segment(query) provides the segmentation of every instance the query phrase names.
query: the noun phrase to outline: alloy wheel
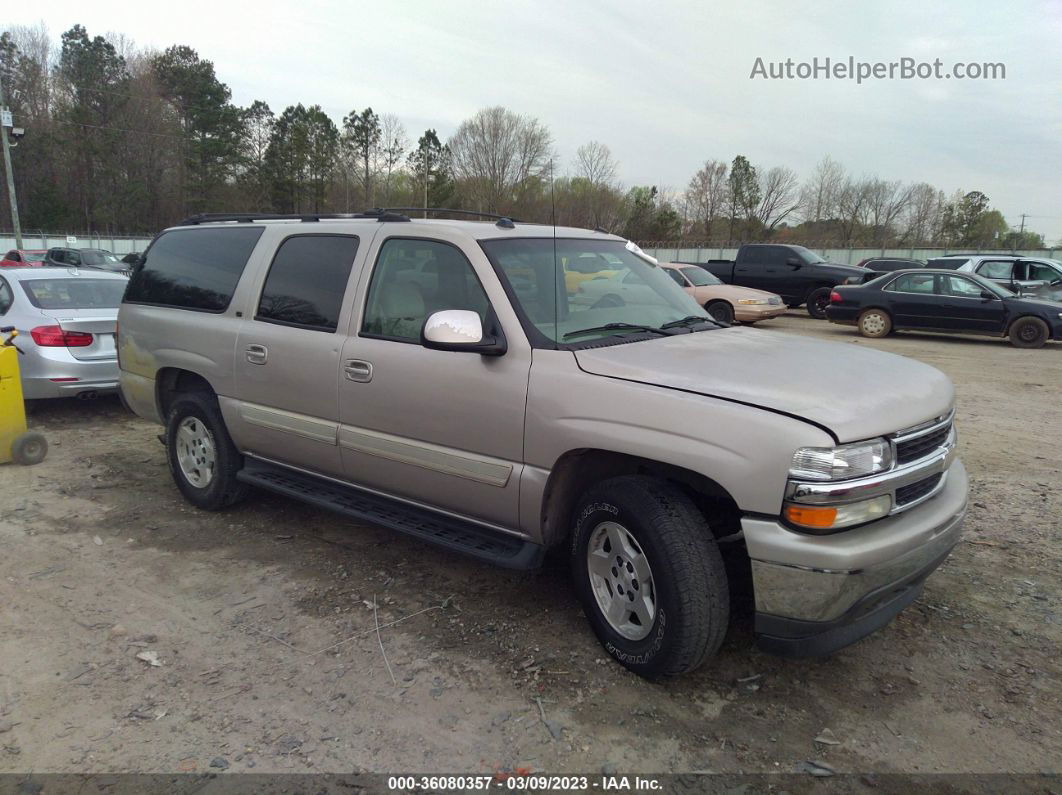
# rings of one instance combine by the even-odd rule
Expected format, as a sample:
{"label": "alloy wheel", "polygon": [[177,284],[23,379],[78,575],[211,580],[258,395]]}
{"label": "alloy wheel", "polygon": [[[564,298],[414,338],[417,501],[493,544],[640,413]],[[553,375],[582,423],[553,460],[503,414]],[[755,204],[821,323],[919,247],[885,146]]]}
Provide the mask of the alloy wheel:
{"label": "alloy wheel", "polygon": [[593,594],[602,614],[612,629],[626,639],[637,641],[646,637],[650,632],[656,617],[657,605],[655,585],[648,559],[634,535],[626,528],[616,522],[602,522],[591,532],[587,550],[587,568]]}

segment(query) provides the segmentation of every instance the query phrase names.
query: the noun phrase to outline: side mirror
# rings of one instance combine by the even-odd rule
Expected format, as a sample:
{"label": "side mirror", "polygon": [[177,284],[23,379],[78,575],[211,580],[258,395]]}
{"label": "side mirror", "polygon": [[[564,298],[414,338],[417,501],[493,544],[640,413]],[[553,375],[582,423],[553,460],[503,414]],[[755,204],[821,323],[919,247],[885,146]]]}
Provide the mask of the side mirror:
{"label": "side mirror", "polygon": [[437,350],[474,352],[483,355],[499,356],[506,352],[507,348],[503,335],[486,335],[478,313],[470,310],[443,310],[434,313],[428,317],[422,329],[421,342],[424,347]]}
{"label": "side mirror", "polygon": [[988,301],[996,299],[996,296],[990,292],[985,290],[981,290],[980,296],[983,301]]}

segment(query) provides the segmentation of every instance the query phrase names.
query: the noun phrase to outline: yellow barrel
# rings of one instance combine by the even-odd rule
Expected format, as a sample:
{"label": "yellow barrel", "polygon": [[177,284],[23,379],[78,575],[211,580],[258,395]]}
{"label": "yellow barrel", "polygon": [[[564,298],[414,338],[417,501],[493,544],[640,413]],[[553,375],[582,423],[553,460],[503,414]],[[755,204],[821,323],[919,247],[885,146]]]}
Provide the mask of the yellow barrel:
{"label": "yellow barrel", "polygon": [[27,431],[27,426],[19,370],[18,353],[14,347],[0,345],[0,464],[12,461],[12,446],[17,438]]}

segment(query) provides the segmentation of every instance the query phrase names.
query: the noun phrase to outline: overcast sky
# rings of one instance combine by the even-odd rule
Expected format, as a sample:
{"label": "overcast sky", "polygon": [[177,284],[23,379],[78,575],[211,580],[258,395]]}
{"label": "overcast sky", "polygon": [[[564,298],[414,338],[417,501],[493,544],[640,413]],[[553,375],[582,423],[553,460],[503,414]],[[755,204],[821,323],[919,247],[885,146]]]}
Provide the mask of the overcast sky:
{"label": "overcast sky", "polygon": [[[6,3],[0,25],[45,23],[54,37],[78,22],[93,35],[121,31],[141,46],[189,45],[214,64],[241,106],[262,98],[278,113],[290,103],[321,104],[337,123],[353,108],[398,114],[413,139],[429,126],[445,137],[478,108],[498,104],[538,118],[549,126],[564,165],[580,144],[595,138],[611,146],[624,182],[682,189],[704,159],[730,160],[740,152],[758,166],[786,165],[805,177],[826,153],[857,174],[931,183],[947,191],[981,189],[1015,228],[1027,212],[1026,226],[1059,244],[1062,232],[1062,0],[940,2],[925,0],[880,3],[837,1],[634,2],[630,0],[510,0],[504,3],[408,0],[399,3],[329,2],[325,0],[143,4],[119,0],[46,0],[42,3]],[[941,58],[947,70],[955,62],[1003,62],[1006,80],[893,80],[869,81],[749,79],[755,60],[848,59],[869,61]]]}

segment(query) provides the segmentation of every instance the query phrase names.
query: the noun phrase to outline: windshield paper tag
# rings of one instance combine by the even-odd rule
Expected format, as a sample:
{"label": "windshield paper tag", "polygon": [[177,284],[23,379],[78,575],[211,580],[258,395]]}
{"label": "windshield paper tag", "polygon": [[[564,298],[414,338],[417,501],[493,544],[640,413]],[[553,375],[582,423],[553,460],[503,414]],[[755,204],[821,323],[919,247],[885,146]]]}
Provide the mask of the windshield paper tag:
{"label": "windshield paper tag", "polygon": [[639,246],[632,241],[627,240],[625,247],[627,250],[655,264],[659,264],[658,260],[644,252]]}

